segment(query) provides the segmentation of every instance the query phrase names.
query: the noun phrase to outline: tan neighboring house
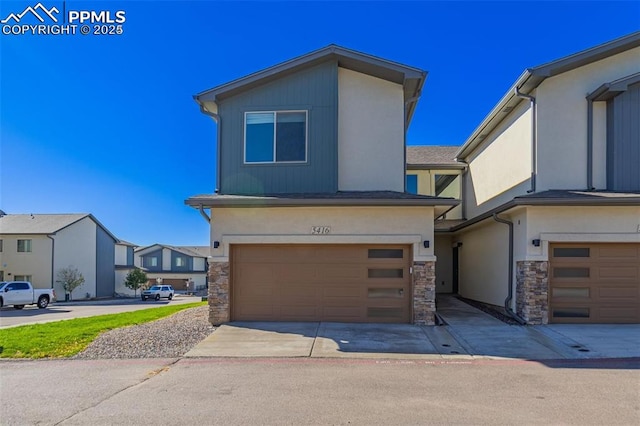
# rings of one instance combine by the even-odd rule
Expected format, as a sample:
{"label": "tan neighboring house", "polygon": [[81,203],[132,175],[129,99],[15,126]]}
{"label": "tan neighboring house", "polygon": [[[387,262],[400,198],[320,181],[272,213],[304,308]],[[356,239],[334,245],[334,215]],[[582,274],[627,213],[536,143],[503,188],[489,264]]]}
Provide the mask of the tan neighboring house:
{"label": "tan neighboring house", "polygon": [[0,280],[24,280],[31,281],[35,288],[55,288],[58,300],[64,300],[65,292],[56,281],[58,271],[69,266],[77,267],[85,279],[85,283],[71,294],[73,299],[81,299],[114,296],[114,258],[116,239],[92,214],[8,214],[0,216]]}
{"label": "tan neighboring house", "polygon": [[[147,285],[153,285],[157,283],[172,285],[175,290],[192,292],[205,289],[207,285],[208,257],[210,256],[211,250],[209,246],[176,246],[160,244],[154,244],[150,246],[137,248],[134,252],[134,265],[145,271],[149,280]],[[133,291],[127,289],[126,294],[133,294]]]}
{"label": "tan neighboring house", "polygon": [[140,291],[134,291],[128,288],[124,285],[127,275],[132,271],[138,267],[135,264],[134,249],[139,246],[123,240],[119,240],[115,245],[115,296],[128,296],[139,295]]}
{"label": "tan neighboring house", "polygon": [[[448,160],[456,159],[462,167],[462,222],[449,217],[436,223],[436,253],[439,265],[448,251],[451,267],[437,274],[436,282],[452,280],[451,291],[467,298],[505,307],[529,324],[560,323],[640,323],[640,36],[639,32],[546,64],[527,69],[467,140]],[[431,157],[418,161],[432,173],[440,167]],[[419,179],[427,189],[435,181],[432,176]]]}

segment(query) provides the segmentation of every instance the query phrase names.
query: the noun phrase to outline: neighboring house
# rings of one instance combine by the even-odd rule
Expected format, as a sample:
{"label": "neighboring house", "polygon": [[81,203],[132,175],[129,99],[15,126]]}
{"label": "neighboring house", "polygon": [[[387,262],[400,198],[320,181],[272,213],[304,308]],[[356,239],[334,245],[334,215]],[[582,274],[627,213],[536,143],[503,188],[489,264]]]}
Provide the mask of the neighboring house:
{"label": "neighboring house", "polygon": [[115,245],[118,240],[91,214],[7,214],[0,216],[0,280],[24,280],[31,281],[35,288],[54,288],[59,300],[64,300],[65,293],[60,284],[56,283],[58,271],[70,266],[77,268],[85,279],[85,283],[72,292],[72,299],[81,299],[99,297],[112,297],[114,292],[114,261]]}
{"label": "neighboring house", "polygon": [[203,289],[207,287],[208,258],[211,251],[209,246],[174,246],[158,244],[149,246],[135,249],[135,265],[145,271],[149,280],[148,285],[160,283],[172,285],[175,290],[182,291],[194,291]]}
{"label": "neighboring house", "polygon": [[127,276],[132,270],[136,269],[134,257],[134,251],[137,245],[123,240],[119,240],[115,245],[115,291],[116,295],[130,295],[139,294],[139,290],[135,292],[124,285]]}
{"label": "neighboring house", "polygon": [[[438,282],[452,278],[452,291],[468,298],[495,305],[504,305],[530,324],[555,323],[639,323],[640,316],[640,36],[638,32],[567,57],[526,70],[472,134],[453,156],[464,165],[462,215],[464,222],[444,220],[437,224],[436,251],[439,265],[448,252],[451,268],[437,277]],[[433,161],[428,159],[419,161],[431,167]]]}
{"label": "neighboring house", "polygon": [[425,71],[333,45],[195,95],[202,112],[217,121],[217,193],[194,196],[185,201],[208,219],[205,209],[210,209],[211,247],[209,292],[210,318],[214,325],[232,320],[260,320],[434,323],[435,290],[434,220],[458,204],[456,199],[406,193],[405,188],[405,137],[426,77]]}

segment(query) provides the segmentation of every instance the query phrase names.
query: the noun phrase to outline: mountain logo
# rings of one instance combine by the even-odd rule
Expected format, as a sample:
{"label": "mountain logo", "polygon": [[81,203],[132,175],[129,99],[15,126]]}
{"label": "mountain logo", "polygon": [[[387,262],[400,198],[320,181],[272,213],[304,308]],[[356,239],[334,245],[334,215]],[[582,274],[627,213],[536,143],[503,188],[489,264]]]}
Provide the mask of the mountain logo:
{"label": "mountain logo", "polygon": [[31,14],[42,23],[45,23],[45,17],[47,17],[55,23],[59,22],[55,15],[59,13],[59,10],[55,7],[50,8],[52,9],[47,9],[43,4],[39,2],[34,6],[29,6],[20,13],[16,14],[11,12],[5,19],[0,20],[0,23],[4,24],[8,24],[12,19],[16,25],[18,23],[29,13]]}

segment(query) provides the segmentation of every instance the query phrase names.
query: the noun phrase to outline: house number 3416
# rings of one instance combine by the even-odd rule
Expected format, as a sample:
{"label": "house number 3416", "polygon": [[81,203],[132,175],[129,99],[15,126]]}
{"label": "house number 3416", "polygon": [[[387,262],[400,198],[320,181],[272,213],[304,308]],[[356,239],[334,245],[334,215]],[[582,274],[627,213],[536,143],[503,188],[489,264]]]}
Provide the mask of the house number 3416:
{"label": "house number 3416", "polygon": [[311,234],[314,235],[322,235],[329,234],[331,230],[332,229],[328,226],[312,226],[311,229]]}

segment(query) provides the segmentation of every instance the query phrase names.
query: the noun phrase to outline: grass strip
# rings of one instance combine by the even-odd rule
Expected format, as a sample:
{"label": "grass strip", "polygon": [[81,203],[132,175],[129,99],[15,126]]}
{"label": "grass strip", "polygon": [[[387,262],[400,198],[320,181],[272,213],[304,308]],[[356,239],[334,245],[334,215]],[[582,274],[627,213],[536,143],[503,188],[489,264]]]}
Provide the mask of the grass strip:
{"label": "grass strip", "polygon": [[142,310],[52,322],[48,323],[27,325],[12,328],[0,329],[0,358],[33,358],[31,359],[70,357],[84,350],[99,334],[113,329],[150,322],[173,314],[182,310],[205,305],[206,302],[193,303],[146,309]]}

